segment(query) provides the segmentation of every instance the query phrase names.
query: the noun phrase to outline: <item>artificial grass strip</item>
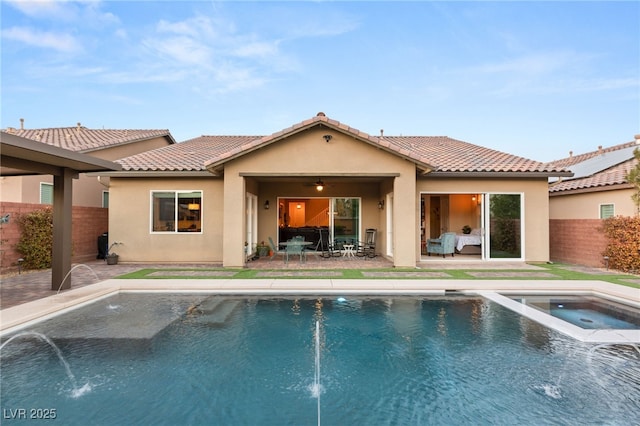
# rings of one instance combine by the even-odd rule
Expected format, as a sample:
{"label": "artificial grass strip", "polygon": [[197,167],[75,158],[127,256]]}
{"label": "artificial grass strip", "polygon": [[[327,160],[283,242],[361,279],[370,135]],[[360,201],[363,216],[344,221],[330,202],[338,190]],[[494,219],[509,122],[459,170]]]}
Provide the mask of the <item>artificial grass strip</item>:
{"label": "artificial grass strip", "polygon": [[600,271],[593,273],[577,270],[575,265],[551,264],[536,264],[542,270],[500,269],[443,269],[389,268],[367,269],[246,269],[224,268],[145,268],[116,277],[120,279],[259,279],[269,278],[286,279],[385,279],[391,278],[398,279],[448,280],[452,279],[473,280],[518,280],[527,281],[544,279],[549,280],[593,280],[602,281],[634,288],[640,288],[640,280],[637,276],[606,271]]}

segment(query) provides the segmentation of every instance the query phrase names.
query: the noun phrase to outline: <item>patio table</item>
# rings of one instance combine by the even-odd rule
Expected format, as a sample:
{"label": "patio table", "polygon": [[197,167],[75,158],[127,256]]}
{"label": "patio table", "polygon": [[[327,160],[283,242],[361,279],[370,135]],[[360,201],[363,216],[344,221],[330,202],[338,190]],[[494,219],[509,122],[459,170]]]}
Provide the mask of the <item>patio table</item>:
{"label": "patio table", "polygon": [[[300,256],[300,263],[304,263],[303,262],[304,257],[303,252],[306,246],[309,246],[313,244],[313,242],[303,241],[288,241],[286,242],[280,242],[279,244],[280,246],[284,246],[286,251],[286,247],[291,246],[299,246],[301,247]],[[288,261],[288,256],[286,253],[284,259],[285,263],[289,262]],[[299,253],[295,253],[293,254],[297,254]]]}
{"label": "patio table", "polygon": [[354,249],[355,245],[353,244],[343,244],[343,251],[342,256],[345,257],[353,257],[355,256],[355,252]]}

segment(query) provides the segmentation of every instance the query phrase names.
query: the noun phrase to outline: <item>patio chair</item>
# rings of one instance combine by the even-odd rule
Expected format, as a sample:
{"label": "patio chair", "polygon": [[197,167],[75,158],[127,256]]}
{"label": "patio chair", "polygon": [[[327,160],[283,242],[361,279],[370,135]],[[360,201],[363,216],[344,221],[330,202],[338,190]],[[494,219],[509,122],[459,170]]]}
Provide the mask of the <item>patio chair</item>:
{"label": "patio chair", "polygon": [[330,242],[330,238],[328,229],[319,229],[320,239],[318,244],[321,251],[320,256],[323,258],[337,257],[341,255],[340,251],[336,249],[334,245]]}
{"label": "patio chair", "polygon": [[357,247],[356,256],[368,258],[372,258],[376,256],[375,244],[376,238],[377,230],[372,228],[368,228],[365,232],[365,242],[357,242]]}
{"label": "patio chair", "polygon": [[272,254],[270,258],[270,260],[272,260],[279,254],[285,255],[285,251],[278,248],[274,242],[271,237],[268,237],[269,242],[272,250]]}
{"label": "patio chair", "polygon": [[285,248],[285,263],[288,264],[290,254],[291,255],[296,255],[300,256],[300,263],[303,263],[306,258],[304,247],[302,244],[295,244],[304,241],[302,240],[298,240],[292,239],[288,241],[288,243]]}
{"label": "patio chair", "polygon": [[455,248],[455,232],[446,232],[441,235],[440,238],[427,240],[427,254],[431,257],[431,253],[438,254],[442,254],[443,258],[448,254],[454,256]]}

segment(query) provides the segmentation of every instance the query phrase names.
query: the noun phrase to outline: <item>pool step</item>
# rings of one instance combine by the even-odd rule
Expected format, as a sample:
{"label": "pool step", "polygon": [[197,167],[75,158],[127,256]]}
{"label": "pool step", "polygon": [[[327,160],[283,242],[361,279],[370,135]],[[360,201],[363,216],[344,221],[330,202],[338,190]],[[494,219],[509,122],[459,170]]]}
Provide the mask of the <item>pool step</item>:
{"label": "pool step", "polygon": [[202,302],[198,307],[198,315],[194,315],[194,320],[199,323],[208,325],[219,326],[225,324],[235,309],[240,305],[240,301],[236,300],[230,300],[216,296],[212,296],[202,301]]}

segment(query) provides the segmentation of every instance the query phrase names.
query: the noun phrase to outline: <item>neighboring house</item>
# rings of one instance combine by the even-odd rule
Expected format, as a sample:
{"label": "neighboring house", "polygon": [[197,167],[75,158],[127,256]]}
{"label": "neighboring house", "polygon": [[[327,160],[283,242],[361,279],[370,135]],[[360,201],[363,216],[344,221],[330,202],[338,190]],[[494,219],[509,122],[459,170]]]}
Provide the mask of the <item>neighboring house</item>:
{"label": "neighboring house", "polygon": [[299,233],[315,243],[320,230],[326,229],[334,240],[363,240],[367,229],[376,229],[376,252],[391,259],[396,267],[415,267],[418,262],[429,259],[424,251],[425,240],[449,231],[460,233],[465,224],[479,231],[477,260],[549,261],[548,218],[548,178],[571,175],[566,170],[442,136],[423,137],[370,135],[320,114],[269,136],[204,136],[118,160],[123,171],[103,174],[110,176],[110,240],[123,243],[117,248],[121,261],[221,262],[226,267],[242,267],[256,244],[271,237],[277,243]]}
{"label": "neighboring house", "polygon": [[[39,129],[8,128],[3,134],[21,138],[92,157],[97,159],[110,161],[176,143],[168,130],[125,130],[91,129],[83,127],[79,124],[75,127]],[[82,173],[73,176],[72,193],[73,217],[73,260],[77,262],[95,259],[98,253],[97,238],[108,230],[108,212],[105,207],[109,207],[108,178],[90,177]],[[26,171],[25,175],[0,177],[0,211],[11,216],[12,226],[16,225],[18,217],[52,204],[54,195],[54,179],[52,175]],[[3,246],[0,252],[0,271],[17,267],[17,260],[23,255],[15,249],[20,236],[17,226],[14,231],[8,233],[2,228],[2,240]],[[34,161],[38,155],[34,152]],[[46,170],[40,173],[50,172]]]}
{"label": "neighboring house", "polygon": [[571,155],[567,158],[548,163],[550,167],[569,168],[575,176],[550,181],[549,189],[550,229],[550,254],[552,260],[598,267],[607,266],[602,254],[606,245],[605,237],[601,231],[602,219],[614,216],[633,216],[637,214],[637,209],[631,197],[634,193],[634,187],[625,178],[636,163],[633,153],[634,149],[640,148],[640,135],[636,135],[633,141],[605,148],[600,147],[594,151],[579,155]]}
{"label": "neighboring house", "polygon": [[[10,128],[6,129],[6,133],[33,140],[46,144],[89,155],[101,159],[112,161],[146,151],[173,144],[175,141],[168,130],[128,130],[106,129],[89,129],[78,123],[76,127],[50,128],[40,129]],[[0,193],[1,201],[36,204],[51,204],[53,193],[53,180],[51,176],[43,175],[34,176],[4,177],[0,181]],[[73,186],[73,206],[108,207],[108,179],[102,180],[81,175]]]}

